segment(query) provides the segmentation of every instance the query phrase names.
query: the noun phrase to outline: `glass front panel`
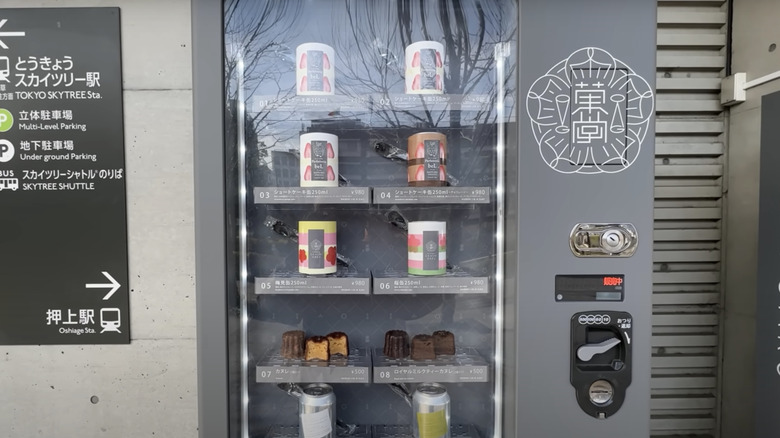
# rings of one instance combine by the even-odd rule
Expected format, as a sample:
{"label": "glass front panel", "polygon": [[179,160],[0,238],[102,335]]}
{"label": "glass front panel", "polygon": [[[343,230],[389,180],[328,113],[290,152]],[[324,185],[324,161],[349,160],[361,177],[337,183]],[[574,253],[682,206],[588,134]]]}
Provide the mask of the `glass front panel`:
{"label": "glass front panel", "polygon": [[226,103],[228,191],[235,193],[232,277],[236,280],[233,296],[240,318],[229,347],[240,364],[231,387],[231,414],[237,419],[233,437],[501,437],[504,190],[505,137],[515,109],[517,11],[515,1],[331,0],[228,0],[224,2]]}

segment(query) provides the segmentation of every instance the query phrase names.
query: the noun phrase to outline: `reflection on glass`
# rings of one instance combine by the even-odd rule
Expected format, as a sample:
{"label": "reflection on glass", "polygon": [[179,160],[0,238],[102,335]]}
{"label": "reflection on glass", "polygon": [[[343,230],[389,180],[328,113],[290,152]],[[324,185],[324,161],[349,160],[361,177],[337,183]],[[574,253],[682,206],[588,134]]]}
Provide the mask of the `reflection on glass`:
{"label": "reflection on glass", "polygon": [[[246,249],[237,255],[247,267],[247,297],[241,305],[249,317],[230,349],[246,348],[249,360],[242,372],[246,394],[242,436],[299,436],[301,418],[296,398],[284,396],[300,385],[319,382],[334,387],[338,429],[362,436],[404,436],[412,431],[410,396],[420,383],[441,383],[448,389],[453,436],[499,436],[500,364],[501,299],[500,226],[503,132],[514,117],[516,63],[510,52],[497,63],[496,47],[515,39],[517,28],[515,2],[508,0],[441,2],[403,0],[279,1],[225,0],[225,75],[227,140],[229,147],[245,146],[244,165],[237,169],[245,186],[236,191],[246,194],[246,214],[235,233]],[[339,271],[334,274],[310,276],[299,273],[300,254],[296,224],[309,221],[337,223]],[[418,277],[409,273],[408,224],[421,221],[446,223],[446,239],[433,248],[446,263],[444,275]],[[305,332],[303,350],[323,347],[331,335],[341,333],[348,337],[348,356],[319,351],[318,359],[283,359],[282,334],[293,331]],[[312,202],[318,195],[338,199],[343,189],[391,187],[382,193],[397,201],[373,200],[365,204]],[[386,358],[387,332],[405,332],[410,345],[397,358]],[[313,132],[336,138],[332,156],[314,157],[315,143],[304,141]],[[312,190],[300,202],[272,203],[255,197],[272,191],[295,198],[284,190]],[[414,167],[417,182],[436,182],[435,186],[410,187],[408,168]],[[443,337],[455,344],[451,351],[435,344]],[[421,139],[422,148],[409,147],[410,139]],[[330,182],[306,188],[305,180]],[[339,164],[330,176],[327,171],[330,162]],[[481,192],[483,202],[466,197]]]}

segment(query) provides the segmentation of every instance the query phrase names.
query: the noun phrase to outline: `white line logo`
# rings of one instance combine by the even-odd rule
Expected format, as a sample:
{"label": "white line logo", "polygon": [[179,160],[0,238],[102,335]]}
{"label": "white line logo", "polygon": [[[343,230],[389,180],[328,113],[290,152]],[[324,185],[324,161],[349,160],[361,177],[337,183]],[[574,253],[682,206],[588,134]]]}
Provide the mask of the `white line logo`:
{"label": "white line logo", "polygon": [[617,173],[631,166],[638,156],[649,127],[654,108],[653,92],[647,81],[602,48],[588,47],[576,51],[567,58],[554,66],[531,86],[526,99],[526,109],[531,120],[532,130],[543,159],[554,170],[561,173],[595,174],[602,173]]}

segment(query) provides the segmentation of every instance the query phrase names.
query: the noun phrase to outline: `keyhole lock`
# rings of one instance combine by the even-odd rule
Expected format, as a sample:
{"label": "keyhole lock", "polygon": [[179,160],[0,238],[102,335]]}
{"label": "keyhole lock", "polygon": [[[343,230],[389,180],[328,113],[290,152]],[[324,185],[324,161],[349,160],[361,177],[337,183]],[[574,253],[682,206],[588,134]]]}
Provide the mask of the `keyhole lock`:
{"label": "keyhole lock", "polygon": [[570,235],[570,248],[577,257],[628,257],[634,254],[638,241],[636,229],[632,224],[576,224]]}

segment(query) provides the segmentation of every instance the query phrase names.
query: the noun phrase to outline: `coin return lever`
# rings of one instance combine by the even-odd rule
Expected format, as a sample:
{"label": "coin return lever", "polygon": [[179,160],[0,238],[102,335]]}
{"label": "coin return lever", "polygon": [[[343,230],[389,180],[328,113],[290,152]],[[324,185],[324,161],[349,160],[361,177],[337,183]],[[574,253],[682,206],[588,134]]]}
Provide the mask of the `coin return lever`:
{"label": "coin return lever", "polygon": [[590,311],[575,314],[571,320],[571,382],[575,389],[578,404],[585,413],[599,419],[605,419],[619,410],[625,398],[625,392],[631,381],[631,333],[632,317],[627,312],[607,311]]}
{"label": "coin return lever", "polygon": [[570,248],[577,257],[628,257],[634,254],[638,240],[635,227],[630,224],[581,224],[576,225],[570,234]]}

